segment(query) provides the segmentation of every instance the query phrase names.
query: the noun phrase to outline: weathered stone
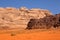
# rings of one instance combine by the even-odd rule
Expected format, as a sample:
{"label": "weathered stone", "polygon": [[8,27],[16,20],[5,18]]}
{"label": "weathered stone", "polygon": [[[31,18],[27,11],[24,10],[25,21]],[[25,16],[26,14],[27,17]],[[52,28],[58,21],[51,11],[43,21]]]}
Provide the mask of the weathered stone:
{"label": "weathered stone", "polygon": [[30,10],[25,7],[17,8],[19,9],[11,7],[8,7],[4,8],[0,8],[0,24],[2,24],[1,27],[3,27],[3,24],[5,28],[7,25],[7,28],[20,28],[25,29],[26,28],[28,23],[31,18],[36,19],[44,18],[45,16],[52,15],[48,10],[44,10],[37,8],[30,9]]}
{"label": "weathered stone", "polygon": [[58,15],[53,15],[47,16],[43,18],[37,19],[30,19],[30,21],[29,21],[26,29],[45,29],[56,28],[60,28],[60,14],[56,14]]}

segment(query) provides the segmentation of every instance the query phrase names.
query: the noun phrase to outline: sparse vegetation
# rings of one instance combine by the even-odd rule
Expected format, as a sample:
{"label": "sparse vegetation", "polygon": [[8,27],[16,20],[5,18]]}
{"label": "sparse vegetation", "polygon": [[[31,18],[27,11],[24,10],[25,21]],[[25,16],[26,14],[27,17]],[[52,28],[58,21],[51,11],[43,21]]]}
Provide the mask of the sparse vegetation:
{"label": "sparse vegetation", "polygon": [[17,34],[15,33],[11,33],[11,36],[15,36]]}

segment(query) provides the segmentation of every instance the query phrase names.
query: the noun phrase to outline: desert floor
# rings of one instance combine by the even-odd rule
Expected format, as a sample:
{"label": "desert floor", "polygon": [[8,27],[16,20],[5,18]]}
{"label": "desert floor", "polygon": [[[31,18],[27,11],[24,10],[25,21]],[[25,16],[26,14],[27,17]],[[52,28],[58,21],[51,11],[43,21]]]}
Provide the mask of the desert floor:
{"label": "desert floor", "polygon": [[60,30],[42,30],[38,29],[32,30],[23,30],[13,29],[15,30],[12,29],[10,30],[0,30],[0,40],[60,40]]}

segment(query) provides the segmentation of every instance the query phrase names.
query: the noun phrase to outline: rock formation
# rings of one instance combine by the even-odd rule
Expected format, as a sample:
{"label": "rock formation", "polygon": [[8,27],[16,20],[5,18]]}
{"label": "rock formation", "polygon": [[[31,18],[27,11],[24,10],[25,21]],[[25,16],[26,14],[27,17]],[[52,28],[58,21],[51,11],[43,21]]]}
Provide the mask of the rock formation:
{"label": "rock formation", "polygon": [[26,29],[45,29],[56,28],[60,28],[60,14],[55,14],[57,15],[52,15],[44,17],[45,18],[35,19],[30,19],[30,21],[29,21]]}
{"label": "rock formation", "polygon": [[41,9],[34,8],[32,9],[27,9],[26,7],[16,8],[12,7],[8,7],[4,8],[0,7],[0,29],[2,29],[6,27],[7,28],[16,28],[25,29],[27,26],[27,22],[28,24],[29,20],[33,18],[34,19],[44,18],[46,16],[52,15],[50,11]]}

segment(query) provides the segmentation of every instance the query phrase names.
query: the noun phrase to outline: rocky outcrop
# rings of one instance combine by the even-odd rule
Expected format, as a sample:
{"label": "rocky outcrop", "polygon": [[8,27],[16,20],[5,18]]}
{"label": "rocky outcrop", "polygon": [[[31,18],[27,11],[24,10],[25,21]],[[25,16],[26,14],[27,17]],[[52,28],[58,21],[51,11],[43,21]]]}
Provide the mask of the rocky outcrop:
{"label": "rocky outcrop", "polygon": [[44,17],[45,18],[35,19],[30,19],[30,21],[29,21],[26,29],[45,29],[56,28],[60,28],[60,14],[55,14],[57,15],[52,15]]}
{"label": "rocky outcrop", "polygon": [[[29,22],[29,20],[33,18],[34,19],[44,18],[46,16],[52,15],[50,11],[47,10],[43,10],[43,9],[37,9],[37,8],[33,8],[33,9],[27,9],[26,7],[21,7],[22,8],[6,7],[6,8],[2,8],[2,7],[0,7],[0,28],[2,28],[2,29],[6,27],[6,28],[21,28],[21,29],[25,29],[27,27],[27,24]],[[3,28],[2,28],[3,27]]]}

